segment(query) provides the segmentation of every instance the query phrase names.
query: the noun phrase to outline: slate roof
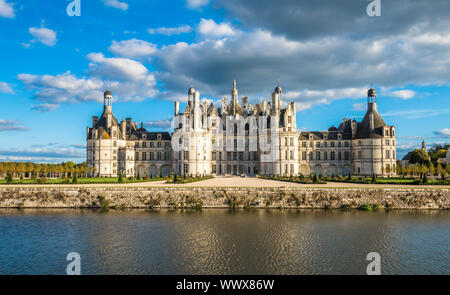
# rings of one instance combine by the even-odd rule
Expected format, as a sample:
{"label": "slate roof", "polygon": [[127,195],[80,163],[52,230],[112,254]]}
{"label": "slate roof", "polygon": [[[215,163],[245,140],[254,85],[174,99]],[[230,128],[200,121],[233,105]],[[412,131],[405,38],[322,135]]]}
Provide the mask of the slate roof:
{"label": "slate roof", "polygon": [[[355,139],[371,138],[378,138],[382,137],[383,133],[383,127],[387,126],[386,124],[378,112],[377,113],[376,107],[371,107],[373,108],[369,108],[365,115],[363,119],[357,126],[357,131],[355,137]],[[373,114],[374,122],[374,128],[371,132],[370,127],[370,115]]]}

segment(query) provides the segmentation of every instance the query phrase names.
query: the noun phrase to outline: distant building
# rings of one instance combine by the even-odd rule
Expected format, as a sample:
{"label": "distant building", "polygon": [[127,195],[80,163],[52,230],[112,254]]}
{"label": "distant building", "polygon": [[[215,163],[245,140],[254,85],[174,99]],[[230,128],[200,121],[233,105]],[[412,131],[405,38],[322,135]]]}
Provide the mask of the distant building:
{"label": "distant building", "polygon": [[354,174],[369,176],[373,174],[381,175],[396,174],[396,146],[395,127],[387,125],[377,111],[376,90],[371,88],[368,92],[368,109],[362,121],[344,119],[338,127],[330,127],[328,131],[297,132],[296,103],[292,102],[283,106],[281,87],[277,86],[271,96],[271,102],[264,100],[258,105],[247,104],[247,97],[242,97],[240,105],[238,98],[238,91],[234,80],[229,105],[226,98],[222,98],[222,106],[218,108],[204,101],[200,103],[200,93],[191,87],[188,92],[188,101],[184,111],[180,113],[180,102],[175,102],[174,131],[170,136],[168,132],[149,132],[142,126],[138,129],[137,124],[128,118],[119,123],[112,113],[112,96],[109,91],[105,92],[103,113],[100,119],[93,117],[92,126],[87,128],[87,164],[91,175],[104,176],[115,176],[121,171],[125,176],[166,175],[172,172],[177,174],[250,175],[306,175],[333,176]]}

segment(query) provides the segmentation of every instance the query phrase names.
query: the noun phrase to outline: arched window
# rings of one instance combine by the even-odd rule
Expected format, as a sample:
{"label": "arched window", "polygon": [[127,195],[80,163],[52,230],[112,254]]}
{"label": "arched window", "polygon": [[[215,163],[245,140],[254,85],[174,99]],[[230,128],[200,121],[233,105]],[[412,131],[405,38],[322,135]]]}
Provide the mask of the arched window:
{"label": "arched window", "polygon": [[245,126],[245,134],[248,135],[249,133],[249,126],[248,122]]}
{"label": "arched window", "polygon": [[234,135],[237,135],[238,131],[238,127],[237,124],[234,124]]}

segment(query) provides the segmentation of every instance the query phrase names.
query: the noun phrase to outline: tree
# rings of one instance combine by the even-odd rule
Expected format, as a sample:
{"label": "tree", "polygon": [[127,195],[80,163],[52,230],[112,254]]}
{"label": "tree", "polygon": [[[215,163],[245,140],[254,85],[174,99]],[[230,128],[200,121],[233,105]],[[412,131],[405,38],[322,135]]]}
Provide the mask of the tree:
{"label": "tree", "polygon": [[444,180],[445,176],[445,171],[440,163],[439,162],[436,168],[436,172],[437,176],[441,176]]}
{"label": "tree", "polygon": [[429,163],[431,164],[428,166],[429,173],[433,176],[435,175],[436,171],[435,167],[433,163]]}
{"label": "tree", "polygon": [[415,149],[411,154],[409,162],[412,164],[427,165],[429,164],[430,160],[429,156],[427,152],[421,149]]}
{"label": "tree", "polygon": [[78,182],[77,179],[77,175],[75,172],[73,175],[72,183],[75,184]]}

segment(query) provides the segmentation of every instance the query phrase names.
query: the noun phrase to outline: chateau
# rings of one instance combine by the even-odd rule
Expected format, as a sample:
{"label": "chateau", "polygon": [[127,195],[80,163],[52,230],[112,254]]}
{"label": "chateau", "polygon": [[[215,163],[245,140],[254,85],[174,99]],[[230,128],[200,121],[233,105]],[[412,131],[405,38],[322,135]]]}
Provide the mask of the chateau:
{"label": "chateau", "polygon": [[263,100],[259,105],[248,104],[247,97],[241,97],[241,104],[238,99],[238,91],[234,80],[229,104],[224,96],[220,109],[206,102],[200,102],[200,93],[191,87],[188,91],[188,100],[184,111],[180,111],[180,102],[175,102],[173,125],[173,133],[163,132],[148,132],[141,123],[140,127],[128,117],[119,123],[112,111],[112,94],[107,90],[104,95],[104,111],[99,119],[96,115],[92,119],[92,127],[87,127],[87,160],[88,170],[92,176],[115,176],[120,172],[125,176],[148,176],[167,175],[171,173],[184,174],[243,175],[303,175],[334,176],[351,174],[364,176],[396,174],[396,150],[395,127],[387,125],[377,111],[376,92],[373,88],[368,90],[368,109],[361,122],[345,118],[338,127],[331,126],[327,131],[307,131],[299,133],[297,129],[296,102],[283,104],[281,87],[277,86],[271,96],[270,102]]}

